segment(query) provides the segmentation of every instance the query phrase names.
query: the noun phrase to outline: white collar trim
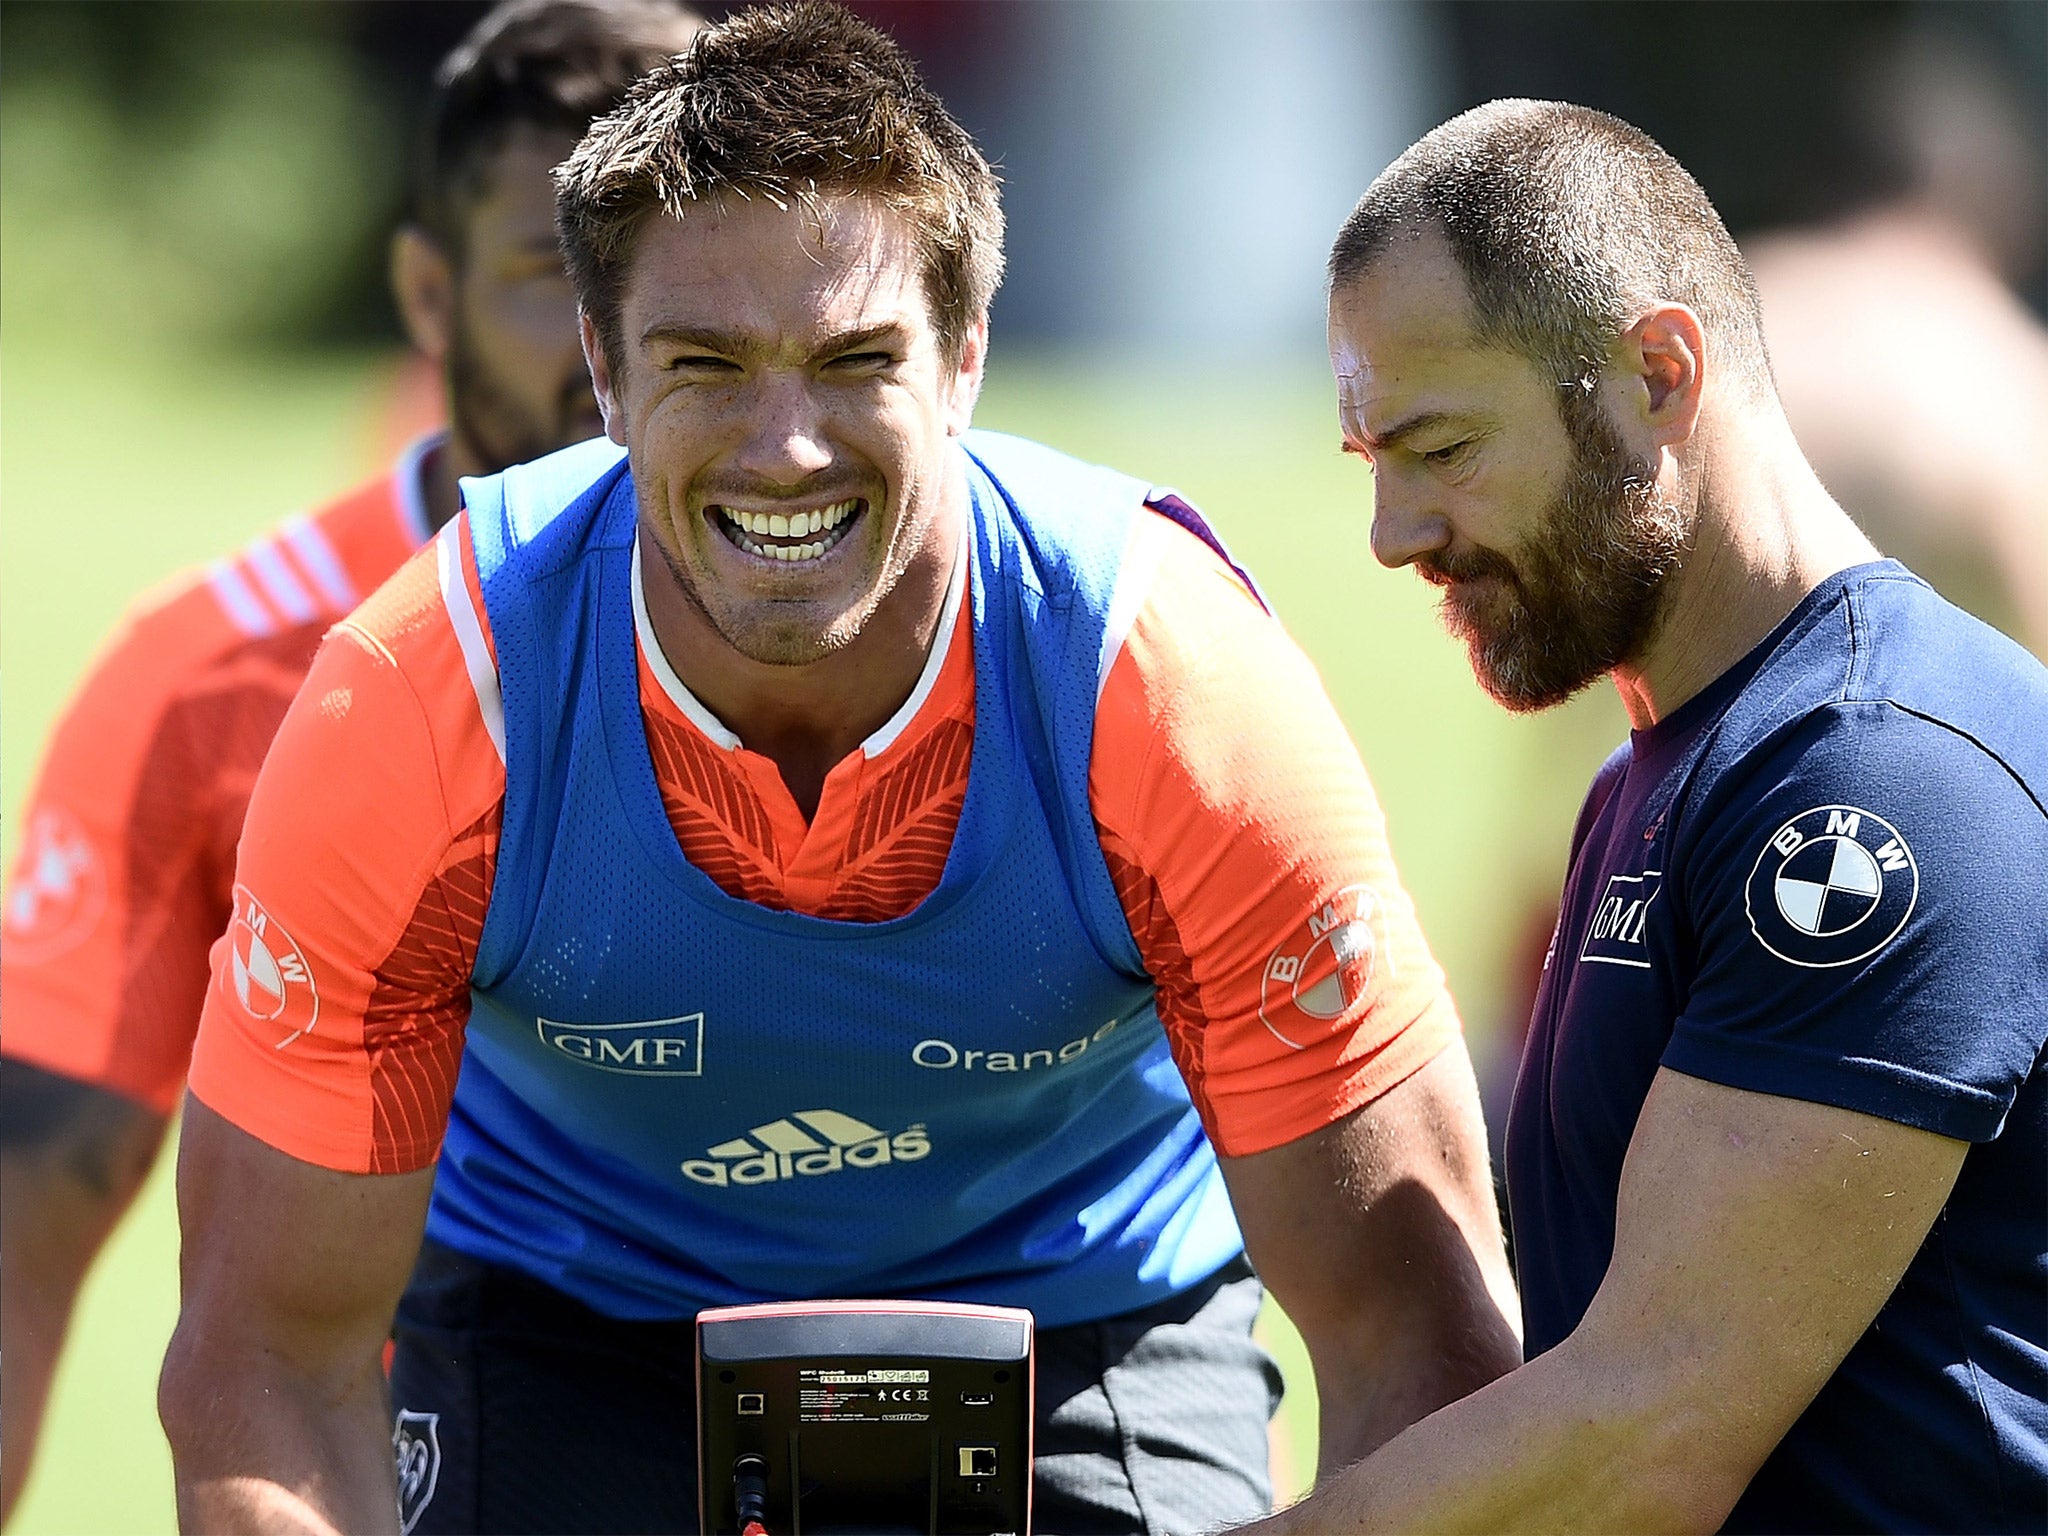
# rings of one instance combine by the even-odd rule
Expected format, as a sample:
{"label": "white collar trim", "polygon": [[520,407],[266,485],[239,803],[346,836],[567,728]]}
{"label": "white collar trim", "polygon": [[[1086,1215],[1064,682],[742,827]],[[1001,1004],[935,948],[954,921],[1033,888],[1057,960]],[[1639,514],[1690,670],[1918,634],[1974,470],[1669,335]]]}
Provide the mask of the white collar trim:
{"label": "white collar trim", "polygon": [[640,535],[636,529],[631,560],[631,582],[635,629],[640,650],[663,691],[689,721],[717,746],[726,751],[737,750],[742,745],[740,739],[711,713],[690,691],[675,672],[657,640],[645,602]]}
{"label": "white collar trim", "polygon": [[403,449],[392,471],[394,498],[398,506],[401,529],[413,549],[422,548],[432,535],[423,480],[426,459],[432,452],[448,443],[451,434],[445,429],[438,429],[418,436]]}
{"label": "white collar trim", "polygon": [[890,747],[913,721],[937,684],[955,640],[967,582],[969,526],[972,520],[970,515],[962,517],[962,529],[946,596],[938,623],[936,638],[920,676],[910,695],[886,723],[861,743],[861,751],[869,760],[878,757]]}

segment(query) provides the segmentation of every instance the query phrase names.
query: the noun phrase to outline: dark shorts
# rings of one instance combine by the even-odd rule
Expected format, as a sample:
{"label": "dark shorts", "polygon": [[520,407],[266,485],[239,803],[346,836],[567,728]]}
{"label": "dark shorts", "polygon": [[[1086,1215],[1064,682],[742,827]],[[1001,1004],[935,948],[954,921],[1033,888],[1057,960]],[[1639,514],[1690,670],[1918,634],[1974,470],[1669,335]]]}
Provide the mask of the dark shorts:
{"label": "dark shorts", "polygon": [[[686,1532],[696,1530],[694,1328],[691,1322],[623,1322],[603,1317],[544,1285],[429,1243],[398,1315],[391,1378],[406,1536],[452,1533]],[[1178,1536],[1253,1518],[1270,1508],[1267,1425],[1280,1400],[1281,1378],[1273,1361],[1250,1337],[1262,1290],[1242,1260],[1185,1293],[1137,1313],[1038,1333],[1033,1529],[1047,1536]]]}

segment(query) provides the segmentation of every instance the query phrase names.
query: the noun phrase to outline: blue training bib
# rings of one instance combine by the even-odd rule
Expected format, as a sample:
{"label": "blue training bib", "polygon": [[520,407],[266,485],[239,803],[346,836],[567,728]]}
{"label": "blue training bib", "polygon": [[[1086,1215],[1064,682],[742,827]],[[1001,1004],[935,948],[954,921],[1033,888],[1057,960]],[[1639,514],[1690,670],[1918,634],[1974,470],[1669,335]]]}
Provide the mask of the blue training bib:
{"label": "blue training bib", "polygon": [[976,726],[965,804],[939,887],[903,918],[861,925],[772,910],[729,896],[682,855],[659,794],[639,702],[631,568],[637,498],[622,454],[591,443],[464,487],[504,696],[507,791],[495,883],[474,976],[472,1020],[427,1230],[437,1241],[538,1278],[615,1317],[681,1317],[704,1306],[782,1298],[901,1295],[1027,1306],[1052,1326],[1134,1310],[1204,1279],[1241,1249],[1218,1169],[1157,1022],[1152,990],[1104,864],[1086,790],[1094,716],[1122,550],[1148,487],[1018,440],[977,433],[967,437]]}

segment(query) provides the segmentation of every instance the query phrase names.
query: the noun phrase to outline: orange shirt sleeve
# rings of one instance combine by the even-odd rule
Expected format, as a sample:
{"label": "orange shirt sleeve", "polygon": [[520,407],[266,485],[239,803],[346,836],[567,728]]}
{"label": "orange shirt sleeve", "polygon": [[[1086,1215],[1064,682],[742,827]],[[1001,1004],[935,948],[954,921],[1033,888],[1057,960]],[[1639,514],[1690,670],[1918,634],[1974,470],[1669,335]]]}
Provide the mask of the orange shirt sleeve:
{"label": "orange shirt sleeve", "polygon": [[1219,1152],[1236,1157],[1270,1149],[1329,1125],[1411,1076],[1459,1035],[1457,1014],[1396,872],[1372,782],[1309,660],[1209,548],[1162,517],[1141,517],[1134,529],[1122,579],[1146,583],[1134,619],[1104,682],[1091,760],[1090,795],[1111,874],[1158,996],[1158,1011],[1205,1128]]}
{"label": "orange shirt sleeve", "polygon": [[8,1056],[120,1094],[164,1115],[173,1110],[182,1087],[208,978],[208,948],[227,923],[235,848],[257,771],[327,626],[404,561],[413,538],[399,511],[396,475],[379,478],[309,518],[294,518],[238,552],[143,597],[132,607],[60,717],[22,818],[21,848],[0,913],[0,985],[7,1007],[0,1048]]}
{"label": "orange shirt sleeve", "polygon": [[[441,588],[436,541],[327,638],[277,737],[254,791],[239,854],[229,930],[212,948],[212,976],[191,1067],[191,1090],[206,1105],[268,1144],[302,1160],[348,1172],[397,1173],[428,1166],[439,1154],[468,1018],[470,978],[491,887],[505,780]],[[479,615],[465,521],[441,537],[459,539],[463,587]]]}
{"label": "orange shirt sleeve", "polygon": [[22,818],[23,835],[0,926],[0,986],[7,1006],[2,1046],[8,1056],[114,1091],[166,1115],[176,1103],[205,986],[207,948],[225,923],[227,879],[243,808],[262,756],[318,640],[319,628],[301,628],[249,642],[228,623],[202,578],[143,601],[110,640],[57,724]]}

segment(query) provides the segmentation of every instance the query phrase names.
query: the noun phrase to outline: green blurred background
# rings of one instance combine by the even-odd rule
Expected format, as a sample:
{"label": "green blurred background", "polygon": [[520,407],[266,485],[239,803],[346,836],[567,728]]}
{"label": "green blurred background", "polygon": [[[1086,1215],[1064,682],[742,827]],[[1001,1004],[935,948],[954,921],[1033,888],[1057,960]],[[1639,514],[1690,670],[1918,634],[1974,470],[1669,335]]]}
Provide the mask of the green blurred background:
{"label": "green blurred background", "polygon": [[[122,606],[162,577],[231,547],[382,467],[422,405],[382,294],[382,242],[401,203],[410,122],[432,62],[480,12],[476,4],[9,4],[0,7],[0,852],[12,857],[16,818],[45,730]],[[994,138],[1013,188],[1012,289],[998,305],[991,380],[979,419],[1177,486],[1210,515],[1315,660],[1378,783],[1408,888],[1449,975],[1497,1118],[1511,1074],[1532,959],[1540,958],[1570,822],[1582,787],[1624,723],[1603,687],[1565,710],[1534,721],[1508,717],[1475,686],[1414,577],[1380,570],[1370,558],[1368,474],[1338,453],[1333,394],[1312,321],[1320,247],[1258,326],[1239,325],[1227,301],[1195,293],[1169,338],[1100,321],[1124,302],[1107,286],[1083,302],[1070,269],[1047,264],[1101,229],[1064,198],[1073,179],[999,67],[1029,45],[1073,44],[1076,8],[860,6],[927,51],[938,83],[964,93],[963,118]],[[1769,179],[1752,98],[1744,110],[1628,99],[1660,47],[1775,62],[1785,100],[1848,70],[1857,48],[1937,12],[1975,16],[1971,24],[1999,45],[2028,6],[1388,5],[1372,13],[1377,35],[1407,38],[1413,54],[1372,64],[1434,81],[1404,106],[1392,147],[1466,100],[1511,90],[1563,94],[1628,111],[1659,134],[1753,223],[1796,218],[1813,211]],[[169,1461],[153,1412],[153,1380],[175,1313],[175,1221],[167,1158],[88,1283],[44,1431],[34,1480],[9,1531],[103,1533],[170,1529]],[[1291,1377],[1275,1448],[1281,1493],[1312,1477],[1314,1397],[1297,1344],[1282,1318],[1265,1325]],[[1182,12],[1152,8],[1162,29],[1211,29],[1237,50],[1276,11],[1195,5]],[[1200,265],[1207,246],[1149,225],[1140,272]],[[1809,99],[1787,120],[1804,123],[1794,170],[1828,166]],[[1204,188],[1198,177],[1188,206],[1240,197],[1233,218],[1263,216],[1244,190]],[[1297,36],[1351,8],[1288,9]]]}

